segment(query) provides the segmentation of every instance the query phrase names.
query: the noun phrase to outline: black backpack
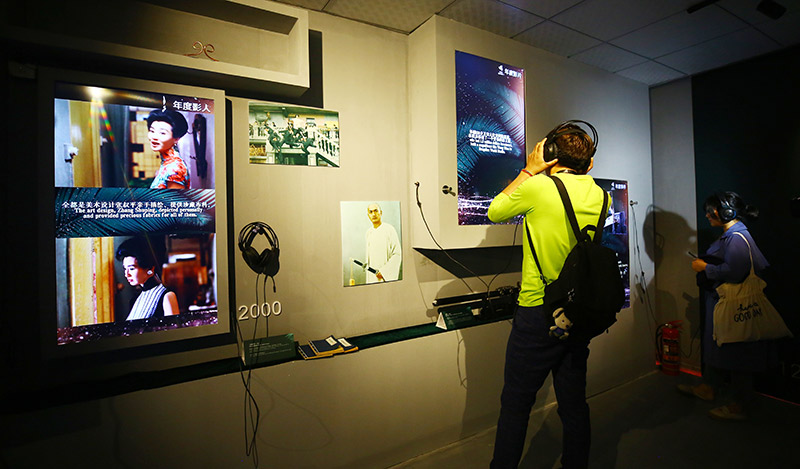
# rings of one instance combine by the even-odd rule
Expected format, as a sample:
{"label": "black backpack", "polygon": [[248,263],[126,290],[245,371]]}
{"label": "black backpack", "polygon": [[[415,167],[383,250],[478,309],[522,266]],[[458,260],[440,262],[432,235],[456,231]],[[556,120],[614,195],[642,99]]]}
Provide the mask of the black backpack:
{"label": "black backpack", "polygon": [[[558,190],[577,241],[567,257],[558,278],[549,284],[544,277],[528,231],[528,238],[534,259],[545,287],[544,309],[552,326],[555,324],[552,314],[561,307],[572,323],[568,336],[573,340],[587,341],[605,331],[616,322],[616,316],[623,306],[625,299],[625,291],[619,268],[617,254],[611,249],[602,245],[602,230],[609,203],[608,194],[604,191],[603,207],[596,226],[588,225],[580,229],[570,200],[563,182],[559,178],[550,176]],[[589,235],[588,230],[595,231],[594,241]]]}

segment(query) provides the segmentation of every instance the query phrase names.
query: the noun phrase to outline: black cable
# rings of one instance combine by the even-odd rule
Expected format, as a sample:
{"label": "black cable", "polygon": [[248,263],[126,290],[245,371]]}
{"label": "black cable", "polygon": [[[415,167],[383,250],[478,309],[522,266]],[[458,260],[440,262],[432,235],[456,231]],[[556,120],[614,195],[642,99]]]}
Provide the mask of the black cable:
{"label": "black cable", "polygon": [[[254,467],[258,468],[258,458],[256,442],[257,425],[260,418],[260,410],[256,400],[252,393],[250,382],[252,368],[248,369],[246,378],[243,367],[243,354],[237,339],[237,349],[240,359],[238,361],[240,375],[245,390],[244,413],[244,417],[245,451],[247,456],[253,456]],[[237,320],[236,325],[239,340],[244,342],[243,334]],[[248,440],[248,416],[251,424],[253,435],[252,439]],[[255,418],[252,417],[255,412]]]}
{"label": "black cable", "polygon": [[[424,224],[431,238],[439,249],[452,261],[474,276],[489,289],[489,285],[474,272],[463,264],[452,257],[439,243],[434,236],[427,222],[422,208],[422,204],[419,197],[419,191],[420,183],[415,181],[416,189],[416,201]],[[476,293],[462,277],[458,277],[472,293]]]}
{"label": "black cable", "polygon": [[[257,311],[254,324],[251,346],[255,345],[257,335],[259,318],[267,301],[266,285],[268,276],[272,278],[274,293],[276,289],[274,276],[279,271],[279,243],[278,238],[273,229],[265,223],[256,221],[246,225],[240,230],[238,242],[238,246],[247,265],[257,274],[255,284],[255,304]],[[245,448],[247,456],[251,456],[255,467],[258,467],[257,434],[260,417],[260,409],[251,388],[252,366],[260,360],[261,347],[255,346],[255,354],[251,356],[251,363],[245,376],[243,365],[244,359],[247,355],[247,348],[243,354],[240,348],[239,353],[241,358],[239,366],[241,379],[245,390],[244,413],[244,420]],[[259,234],[263,234],[267,239],[269,248],[259,253],[251,247],[252,240]],[[238,334],[237,343],[238,350],[240,341],[245,344],[240,325],[237,319],[236,324]],[[262,273],[264,274],[262,285],[263,302],[259,302],[259,280]],[[269,336],[269,326],[267,318],[264,332]]]}
{"label": "black cable", "polygon": [[[426,220],[419,196],[420,183],[415,181],[416,191],[416,201],[424,224],[431,238],[439,249],[452,261],[470,273],[483,283],[486,288],[486,302],[491,309],[495,309],[492,303],[489,299],[489,294],[491,291],[491,286],[498,276],[506,271],[509,267],[514,257],[514,253],[513,248],[516,244],[516,234],[520,224],[516,222],[512,238],[511,250],[508,261],[504,267],[500,271],[496,273],[488,283],[482,279],[473,271],[460,262],[453,258],[439,243],[434,236]],[[476,293],[467,283],[463,278],[458,277],[472,293]],[[523,217],[522,223],[525,222]]]}
{"label": "black cable", "polygon": [[[267,303],[267,278],[268,277],[264,276],[264,281],[261,285],[261,292],[264,297],[264,302],[259,305],[259,316],[261,315],[260,313],[264,310],[263,306]],[[265,315],[264,322],[264,337],[269,337],[269,316]],[[275,290],[275,277],[272,277],[272,283],[273,293]]]}
{"label": "black cable", "polygon": [[[646,308],[651,316],[654,324],[658,329],[660,326],[654,312],[649,293],[647,289],[646,280],[641,259],[641,255],[639,247],[639,242],[635,211],[634,207],[637,203],[632,201],[630,204],[632,216],[635,251],[640,271],[638,283],[645,297],[642,301],[646,306]],[[690,338],[690,346],[688,355],[680,352],[684,358],[689,358],[693,352],[695,339],[697,338],[700,328],[697,328]],[[657,352],[657,356],[661,356],[658,342],[656,337],[655,342],[655,347]]]}
{"label": "black cable", "polygon": [[[516,234],[520,224],[518,222],[515,226],[512,238],[511,250],[508,261],[503,269],[496,274],[492,278],[488,284],[487,289],[487,302],[491,309],[492,309],[492,313],[495,313],[493,304],[488,298],[491,291],[491,285],[497,277],[501,274],[506,272],[514,258],[514,251],[513,247],[516,246]],[[524,216],[521,223],[525,223]]]}
{"label": "black cable", "polygon": [[657,333],[653,336],[654,340],[654,347],[656,351],[656,357],[661,357],[661,352],[658,339],[660,325],[655,315],[654,309],[650,300],[650,296],[647,288],[647,284],[642,261],[641,260],[641,253],[639,245],[639,232],[638,234],[636,215],[634,207],[638,202],[632,201],[629,203],[631,210],[631,217],[633,228],[634,251],[639,271],[638,279],[636,283],[641,290],[643,297],[639,299],[644,303],[647,310],[652,319]]}
{"label": "black cable", "polygon": [[[260,409],[251,387],[252,365],[248,368],[246,375],[244,374],[243,363],[244,358],[239,361],[239,370],[243,385],[245,389],[244,412],[244,423],[245,449],[246,455],[252,457],[254,465],[257,469],[259,462],[257,447],[257,438],[258,426],[260,419]],[[257,336],[257,330],[260,313],[260,304],[258,300],[258,285],[261,274],[257,273],[255,285],[255,290],[256,304],[258,308],[258,313],[255,319],[253,337],[250,343],[254,342]],[[266,290],[267,276],[265,275],[261,285],[263,293],[264,302],[266,302]],[[243,333],[237,319],[236,326],[239,338],[244,345],[244,341]],[[237,348],[240,357],[244,357],[246,353],[245,351],[244,355],[239,347],[239,342],[237,339]],[[254,363],[259,358],[257,354],[253,359]],[[268,321],[267,323],[267,335],[268,333]],[[247,436],[252,433],[251,437]]]}
{"label": "black cable", "polygon": [[[257,469],[259,461],[257,447],[257,439],[256,439],[258,423],[260,419],[260,410],[256,400],[251,391],[251,368],[248,372],[246,382],[244,382],[245,388],[245,395],[244,410],[245,416],[244,425],[246,446],[245,447],[246,455],[252,457],[254,465]],[[250,425],[252,432],[252,438],[248,441],[247,435],[248,429],[248,417],[249,415]]]}
{"label": "black cable", "polygon": [[633,225],[635,253],[640,272],[637,283],[641,289],[644,297],[640,300],[646,305],[648,312],[653,320],[654,325],[658,326],[658,321],[655,316],[654,309],[650,300],[650,296],[647,288],[646,279],[641,258],[641,252],[639,246],[639,236],[637,226],[636,215],[634,207],[638,202],[631,201],[630,203]]}
{"label": "black cable", "polygon": [[[507,263],[503,269],[496,274],[490,281],[487,288],[487,294],[489,293],[491,285],[494,281],[500,274],[505,273],[513,261],[514,253],[513,247],[516,246],[516,234],[520,224],[516,222],[512,238],[512,243],[511,245],[512,249]],[[523,216],[522,223],[525,223]]]}

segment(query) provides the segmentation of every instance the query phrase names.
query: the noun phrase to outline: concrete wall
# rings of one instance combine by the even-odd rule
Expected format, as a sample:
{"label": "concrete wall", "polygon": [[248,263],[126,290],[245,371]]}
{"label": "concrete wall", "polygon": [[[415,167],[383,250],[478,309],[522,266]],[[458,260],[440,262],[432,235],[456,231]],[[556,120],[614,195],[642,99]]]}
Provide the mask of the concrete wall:
{"label": "concrete wall", "polygon": [[653,205],[647,208],[645,224],[647,236],[646,253],[656,266],[655,282],[648,283],[653,297],[659,323],[682,320],[681,344],[683,355],[682,366],[700,371],[699,296],[694,273],[690,267],[691,258],[686,254],[688,250],[698,255],[695,177],[695,161],[693,131],[691,78],[689,78],[651,89],[651,112],[653,167]]}

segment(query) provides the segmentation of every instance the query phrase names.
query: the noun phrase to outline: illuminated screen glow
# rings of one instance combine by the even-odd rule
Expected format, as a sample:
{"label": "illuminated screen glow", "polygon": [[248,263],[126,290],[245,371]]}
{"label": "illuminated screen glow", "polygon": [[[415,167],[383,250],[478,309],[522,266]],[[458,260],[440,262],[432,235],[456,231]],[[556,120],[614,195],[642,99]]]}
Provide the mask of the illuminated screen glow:
{"label": "illuminated screen glow", "polygon": [[[52,339],[62,345],[149,334],[161,331],[218,325],[217,198],[215,178],[215,110],[225,108],[213,99],[152,92],[102,88],[56,82],[54,97],[55,216],[57,329]],[[167,127],[160,137],[154,129]],[[155,116],[167,114],[167,121]],[[153,114],[152,126],[147,120]]]}
{"label": "illuminated screen glow", "polygon": [[458,215],[459,225],[488,225],[487,211],[491,200],[524,168],[525,156],[524,70],[516,67],[462,52],[455,51],[456,88],[458,204]]}
{"label": "illuminated screen glow", "polygon": [[628,181],[595,178],[595,183],[608,193],[610,197],[610,204],[603,230],[602,244],[613,250],[617,255],[618,263],[625,290],[626,299],[623,308],[630,307],[630,282],[629,267],[630,257],[629,253],[628,208]]}

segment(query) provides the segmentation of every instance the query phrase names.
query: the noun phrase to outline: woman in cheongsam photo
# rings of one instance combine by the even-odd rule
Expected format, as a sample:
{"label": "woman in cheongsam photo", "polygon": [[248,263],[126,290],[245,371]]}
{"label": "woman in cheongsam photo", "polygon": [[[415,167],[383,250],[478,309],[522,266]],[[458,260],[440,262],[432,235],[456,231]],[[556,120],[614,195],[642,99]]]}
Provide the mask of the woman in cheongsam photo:
{"label": "woman in cheongsam photo", "polygon": [[152,111],[147,118],[148,130],[148,139],[151,149],[160,154],[161,164],[150,187],[157,189],[188,189],[190,184],[190,177],[188,169],[178,151],[177,142],[188,132],[188,124],[183,115],[176,111],[169,109]]}

